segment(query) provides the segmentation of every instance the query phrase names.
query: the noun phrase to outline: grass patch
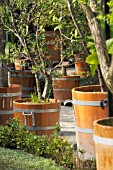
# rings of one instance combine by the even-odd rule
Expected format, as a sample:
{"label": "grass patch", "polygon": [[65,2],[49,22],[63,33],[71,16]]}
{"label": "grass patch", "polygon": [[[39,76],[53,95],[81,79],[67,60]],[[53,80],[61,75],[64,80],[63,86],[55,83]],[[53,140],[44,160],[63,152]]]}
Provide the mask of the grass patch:
{"label": "grass patch", "polygon": [[31,154],[26,153],[22,151],[13,150],[9,149],[7,149],[0,147],[0,170],[63,170],[63,168],[62,167],[58,167],[55,163],[55,162],[50,159],[45,159],[41,157],[38,157],[34,156]]}

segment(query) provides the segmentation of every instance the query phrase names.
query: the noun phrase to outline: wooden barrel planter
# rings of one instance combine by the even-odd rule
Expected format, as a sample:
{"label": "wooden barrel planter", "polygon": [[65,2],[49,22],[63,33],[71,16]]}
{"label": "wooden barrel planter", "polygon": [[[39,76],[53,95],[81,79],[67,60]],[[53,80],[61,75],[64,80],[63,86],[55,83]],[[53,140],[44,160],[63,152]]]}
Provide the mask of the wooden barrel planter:
{"label": "wooden barrel planter", "polygon": [[21,86],[20,85],[12,84],[12,85],[7,86],[9,87],[0,87],[0,125],[5,125],[7,120],[9,120],[9,119],[14,117],[13,110],[13,100],[19,99],[21,98],[22,90]]}
{"label": "wooden barrel planter", "polygon": [[53,78],[53,91],[54,99],[56,99],[60,101],[62,103],[67,99],[72,99],[72,91],[71,93],[72,88],[77,87],[79,86],[80,78],[80,76],[76,75],[72,76],[63,76],[60,78]]}
{"label": "wooden barrel planter", "polygon": [[55,39],[58,39],[56,40],[60,39],[60,32],[58,31],[46,31],[45,34],[46,41],[46,45],[47,51],[45,57],[46,55],[48,65],[50,65],[51,67],[52,63],[58,63],[60,60],[60,46],[58,46],[60,45],[56,46]]}
{"label": "wooden barrel planter", "polygon": [[85,86],[77,87],[72,89],[72,102],[74,107],[75,115],[76,133],[77,148],[79,148],[86,151],[85,156],[86,160],[87,159],[90,157],[95,157],[95,153],[93,137],[93,121],[97,120],[98,119],[108,117],[108,109],[106,101],[107,95],[107,94],[108,93],[99,91],[101,90],[99,85],[91,85],[89,86]]}
{"label": "wooden barrel planter", "polygon": [[97,170],[112,170],[113,168],[113,117],[111,117],[109,118],[101,119],[94,121],[94,138],[95,146],[96,158],[96,162]]}
{"label": "wooden barrel planter", "polygon": [[22,96],[23,98],[30,97],[31,94],[34,90],[35,84],[36,86],[35,80],[35,76],[36,75],[32,74],[31,70],[11,70],[11,72],[10,70],[8,74],[9,78],[9,83],[12,84],[18,84],[22,86]]}
{"label": "wooden barrel planter", "polygon": [[80,54],[76,57],[75,55],[75,73],[81,77],[85,77],[84,78],[88,76],[90,69],[89,65],[86,63],[85,64],[85,59],[84,59],[82,54]]}
{"label": "wooden barrel planter", "polygon": [[19,117],[21,121],[22,124],[26,125],[28,130],[32,131],[39,135],[51,135],[54,131],[54,125],[58,122],[59,124],[60,107],[60,102],[56,102],[56,100],[54,99],[49,101],[51,102],[47,103],[32,103],[30,99],[22,99],[20,100],[15,100],[13,103],[14,109],[13,107],[14,113],[14,117]]}

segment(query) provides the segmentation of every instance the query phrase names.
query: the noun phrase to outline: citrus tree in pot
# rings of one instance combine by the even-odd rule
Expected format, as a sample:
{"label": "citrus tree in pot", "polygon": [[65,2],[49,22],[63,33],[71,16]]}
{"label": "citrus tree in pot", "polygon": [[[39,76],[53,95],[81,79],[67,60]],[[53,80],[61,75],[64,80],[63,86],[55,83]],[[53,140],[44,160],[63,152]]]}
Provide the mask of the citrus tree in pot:
{"label": "citrus tree in pot", "polygon": [[[51,82],[52,70],[55,68],[51,68],[48,72],[47,67],[47,62],[49,57],[51,57],[51,53],[49,56],[45,55],[48,51],[47,47],[47,43],[45,39],[45,27],[53,24],[52,19],[53,15],[56,10],[57,6],[55,4],[52,0],[48,2],[44,0],[36,1],[33,0],[29,1],[25,0],[19,1],[13,1],[11,0],[2,5],[1,12],[2,10],[1,17],[1,21],[5,29],[14,34],[17,40],[17,47],[21,46],[21,53],[30,60],[32,65],[31,68],[32,74],[34,74],[36,82],[36,93],[34,92],[31,97],[31,99],[23,99],[14,101],[13,105],[14,107],[14,116],[16,117],[20,116],[21,122],[26,124],[29,130],[33,130],[38,134],[51,134],[54,129],[54,125],[59,121],[60,109],[60,102],[50,99]],[[42,90],[41,78],[43,77],[45,85]],[[59,40],[57,37],[54,41],[58,44]],[[7,13],[4,12],[7,10]]]}

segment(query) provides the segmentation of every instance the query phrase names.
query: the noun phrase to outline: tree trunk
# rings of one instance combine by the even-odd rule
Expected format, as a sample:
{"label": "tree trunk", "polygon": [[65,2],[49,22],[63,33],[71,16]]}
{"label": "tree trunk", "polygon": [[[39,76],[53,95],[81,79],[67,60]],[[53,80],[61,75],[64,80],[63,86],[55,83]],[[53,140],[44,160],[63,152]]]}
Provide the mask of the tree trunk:
{"label": "tree trunk", "polygon": [[45,76],[45,84],[43,92],[42,97],[47,98],[49,98],[50,90],[51,89],[50,84],[50,76],[47,74],[43,75]]}
{"label": "tree trunk", "polygon": [[41,88],[39,75],[40,74],[36,73],[35,74],[36,87],[38,93],[39,99],[41,99],[42,93],[41,92]]}
{"label": "tree trunk", "polygon": [[[109,89],[108,92],[108,105],[109,113],[109,117],[112,117],[113,115],[113,95],[110,91]],[[109,39],[110,37],[110,27],[108,23],[106,21],[105,23],[105,27],[106,39]],[[104,7],[105,11],[104,9],[105,15],[109,13],[109,8],[107,4],[109,0],[106,0],[104,3]],[[111,57],[110,55],[110,59],[111,61]]]}
{"label": "tree trunk", "polygon": [[110,63],[109,56],[107,52],[107,49],[104,37],[101,30],[100,24],[96,17],[96,15],[91,9],[89,6],[82,4],[81,5],[81,6],[86,15],[88,22],[92,35],[92,37],[93,37],[96,49],[99,60],[101,70],[102,74],[103,77],[106,84],[106,85],[111,92],[112,94],[113,92],[113,59],[112,57],[111,66]]}
{"label": "tree trunk", "polygon": [[[1,60],[0,63],[0,86],[2,87],[6,86],[4,87],[8,86],[8,73],[7,64],[5,60]],[[3,28],[1,22],[0,25],[0,41],[1,39],[0,43],[1,41],[0,46],[0,55],[3,55],[2,59],[3,57],[4,59],[4,46],[5,38]],[[0,3],[2,2],[1,0]]]}

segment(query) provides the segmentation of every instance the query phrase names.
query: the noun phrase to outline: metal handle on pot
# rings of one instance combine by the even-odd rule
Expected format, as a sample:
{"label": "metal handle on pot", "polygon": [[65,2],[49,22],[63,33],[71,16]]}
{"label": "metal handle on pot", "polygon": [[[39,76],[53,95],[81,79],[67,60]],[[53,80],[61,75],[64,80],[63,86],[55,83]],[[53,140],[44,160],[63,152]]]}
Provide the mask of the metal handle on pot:
{"label": "metal handle on pot", "polygon": [[66,105],[68,103],[72,103],[73,105],[73,100],[68,99],[64,101],[64,105]]}
{"label": "metal handle on pot", "polygon": [[12,101],[12,96],[10,96],[10,108],[12,108],[13,100]]}
{"label": "metal handle on pot", "polygon": [[22,114],[24,117],[24,124],[27,125],[27,116],[32,116],[32,126],[35,126],[35,117],[33,111],[30,112],[32,113],[28,113],[28,114],[24,112],[26,111],[23,111]]}
{"label": "metal handle on pot", "polygon": [[106,99],[104,99],[100,101],[100,105],[103,110],[105,106],[108,106],[108,100]]}
{"label": "metal handle on pot", "polygon": [[3,95],[2,104],[2,108],[5,108],[5,99],[6,95]]}

